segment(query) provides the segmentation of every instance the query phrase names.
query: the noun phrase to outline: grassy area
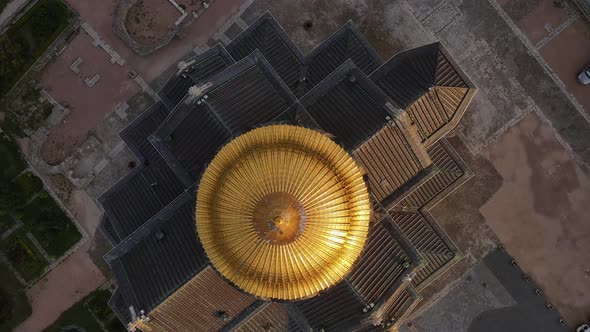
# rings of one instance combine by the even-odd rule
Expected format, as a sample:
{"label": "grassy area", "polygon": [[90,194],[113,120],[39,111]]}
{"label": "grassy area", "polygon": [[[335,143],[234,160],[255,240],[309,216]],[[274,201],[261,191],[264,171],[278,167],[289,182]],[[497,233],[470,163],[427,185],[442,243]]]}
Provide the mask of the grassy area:
{"label": "grassy area", "polygon": [[68,20],[72,13],[64,3],[60,0],[40,0],[7,31],[4,35],[0,36],[0,68],[0,98],[2,98],[29,68],[45,51],[57,37],[68,25]]}
{"label": "grassy area", "polygon": [[10,215],[6,214],[0,214],[0,236],[14,225],[14,221],[12,217]]}
{"label": "grassy area", "polygon": [[14,276],[7,266],[0,264],[0,331],[10,331],[31,314],[31,308],[29,304],[23,287]]}
{"label": "grassy area", "polygon": [[43,184],[41,180],[36,176],[30,172],[27,171],[18,176],[13,182],[18,186],[19,193],[23,200],[27,201],[31,198],[37,193],[43,190]]}
{"label": "grassy area", "polygon": [[26,164],[15,142],[3,133],[0,133],[0,183],[4,183],[8,182],[18,175],[26,168]]}
{"label": "grassy area", "polygon": [[102,332],[100,326],[90,312],[94,313],[97,319],[101,320],[106,329],[110,332],[123,332],[127,330],[123,326],[117,319],[108,306],[108,301],[112,293],[107,290],[98,290],[92,293],[62,314],[54,324],[43,331],[46,332],[59,332],[63,327],[72,325],[80,327],[84,329],[88,332]]}
{"label": "grassy area", "polygon": [[16,270],[20,273],[22,277],[28,281],[31,281],[37,278],[43,271],[47,264],[45,260],[37,251],[33,245],[23,232],[15,232],[17,233],[12,235],[1,243],[1,247],[7,258]]}
{"label": "grassy area", "polygon": [[9,0],[0,0],[0,14],[6,6],[8,4]]}
{"label": "grassy area", "polygon": [[41,191],[37,197],[30,203],[25,208],[21,219],[25,225],[35,237],[51,258],[55,259],[59,257],[63,254],[81,238],[81,235],[76,227],[60,207],[45,191]]}

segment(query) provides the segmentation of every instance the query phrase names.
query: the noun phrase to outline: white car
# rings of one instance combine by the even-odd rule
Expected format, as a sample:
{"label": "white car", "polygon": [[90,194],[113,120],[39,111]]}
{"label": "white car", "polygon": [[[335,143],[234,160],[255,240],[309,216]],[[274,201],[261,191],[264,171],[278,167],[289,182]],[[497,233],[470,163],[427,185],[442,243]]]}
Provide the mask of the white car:
{"label": "white car", "polygon": [[586,324],[581,324],[583,325],[578,326],[576,330],[576,332],[590,332],[590,326]]}
{"label": "white car", "polygon": [[578,82],[582,84],[589,84],[590,82],[590,66],[586,68],[578,75]]}

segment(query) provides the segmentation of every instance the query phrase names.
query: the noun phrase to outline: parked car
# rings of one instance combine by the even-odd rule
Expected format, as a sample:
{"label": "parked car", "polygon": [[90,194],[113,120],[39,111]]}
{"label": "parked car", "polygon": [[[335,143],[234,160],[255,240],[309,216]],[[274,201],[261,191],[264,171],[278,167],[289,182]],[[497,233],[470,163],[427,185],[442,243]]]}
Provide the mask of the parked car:
{"label": "parked car", "polygon": [[578,82],[582,84],[589,84],[590,82],[590,66],[586,68],[578,75]]}
{"label": "parked car", "polygon": [[578,326],[576,330],[576,332],[590,332],[590,326],[586,324],[581,324],[583,325]]}

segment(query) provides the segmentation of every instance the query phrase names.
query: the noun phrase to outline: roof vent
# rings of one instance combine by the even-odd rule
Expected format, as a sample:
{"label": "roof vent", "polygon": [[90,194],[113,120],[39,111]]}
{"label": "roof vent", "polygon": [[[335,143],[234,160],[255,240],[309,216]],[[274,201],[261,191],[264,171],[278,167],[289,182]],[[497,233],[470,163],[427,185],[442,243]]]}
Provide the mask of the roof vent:
{"label": "roof vent", "polygon": [[161,230],[159,231],[155,234],[156,239],[159,241],[163,240],[166,236],[166,234]]}
{"label": "roof vent", "polygon": [[349,80],[351,83],[355,83],[357,80],[357,78],[353,75],[352,74],[349,76]]}
{"label": "roof vent", "polygon": [[214,313],[215,317],[219,318],[220,319],[225,322],[229,320],[229,316],[226,311],[220,310],[219,310]]}

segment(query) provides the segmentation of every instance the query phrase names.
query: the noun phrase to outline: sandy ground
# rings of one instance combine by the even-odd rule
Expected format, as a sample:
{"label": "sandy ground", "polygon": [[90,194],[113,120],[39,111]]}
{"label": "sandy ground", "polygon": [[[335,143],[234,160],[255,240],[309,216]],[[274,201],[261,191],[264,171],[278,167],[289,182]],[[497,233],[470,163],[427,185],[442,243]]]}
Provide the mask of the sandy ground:
{"label": "sandy ground", "polygon": [[[92,46],[93,39],[82,31],[71,41],[63,53],[46,67],[43,73],[40,84],[45,89],[59,102],[71,110],[70,114],[66,116],[60,124],[51,129],[48,138],[44,143],[41,150],[41,155],[46,162],[53,165],[61,163],[64,159],[73,153],[78,146],[84,142],[89,132],[97,126],[120,103],[124,102],[140,91],[139,86],[132,80],[128,76],[129,67],[110,63],[110,56],[100,48]],[[100,80],[91,88],[84,83],[84,79],[93,77],[96,73],[101,76]],[[79,66],[80,72],[76,74],[69,67],[78,57],[82,57],[83,61]]]}
{"label": "sandy ground", "polygon": [[131,37],[141,43],[151,43],[164,36],[173,27],[175,22],[181,15],[179,11],[167,0],[143,0],[138,2],[129,10],[126,22],[126,27]]}
{"label": "sandy ground", "polygon": [[564,9],[553,6],[553,0],[543,0],[518,22],[517,25],[534,45],[542,39],[550,35],[549,31],[558,27],[568,19],[568,16]]}
{"label": "sandy ground", "polygon": [[70,206],[72,212],[88,234],[87,240],[70,256],[50,272],[41,280],[26,292],[33,310],[32,315],[15,329],[15,332],[30,332],[41,331],[55,321],[61,313],[106,282],[106,279],[100,271],[92,262],[87,252],[90,248],[92,239],[99,221],[100,212],[90,197],[81,191],[73,191]]}
{"label": "sandy ground", "polygon": [[238,10],[244,0],[216,0],[185,32],[186,37],[181,40],[177,38],[165,47],[149,55],[143,57],[136,54],[120,39],[116,35],[112,27],[113,23],[113,16],[116,0],[97,1],[77,0],[65,0],[68,4],[74,8],[85,21],[91,25],[108,44],[117,52],[148,82],[154,80],[170,66],[196,47],[205,45],[221,25]]}
{"label": "sandy ground", "polygon": [[501,188],[480,210],[493,230],[522,268],[539,284],[549,300],[555,305],[569,323],[581,322],[587,319],[587,314],[590,310],[590,261],[587,256],[590,251],[590,227],[586,211],[590,203],[590,173],[576,164],[555,138],[550,129],[543,124],[536,115],[530,114],[489,147],[486,154],[504,180]]}
{"label": "sandy ground", "polygon": [[540,50],[542,56],[552,68],[566,86],[569,92],[573,94],[589,115],[590,113],[590,85],[582,85],[577,82],[577,76],[583,69],[590,65],[590,23],[583,17],[578,19],[575,23],[563,31]]}

